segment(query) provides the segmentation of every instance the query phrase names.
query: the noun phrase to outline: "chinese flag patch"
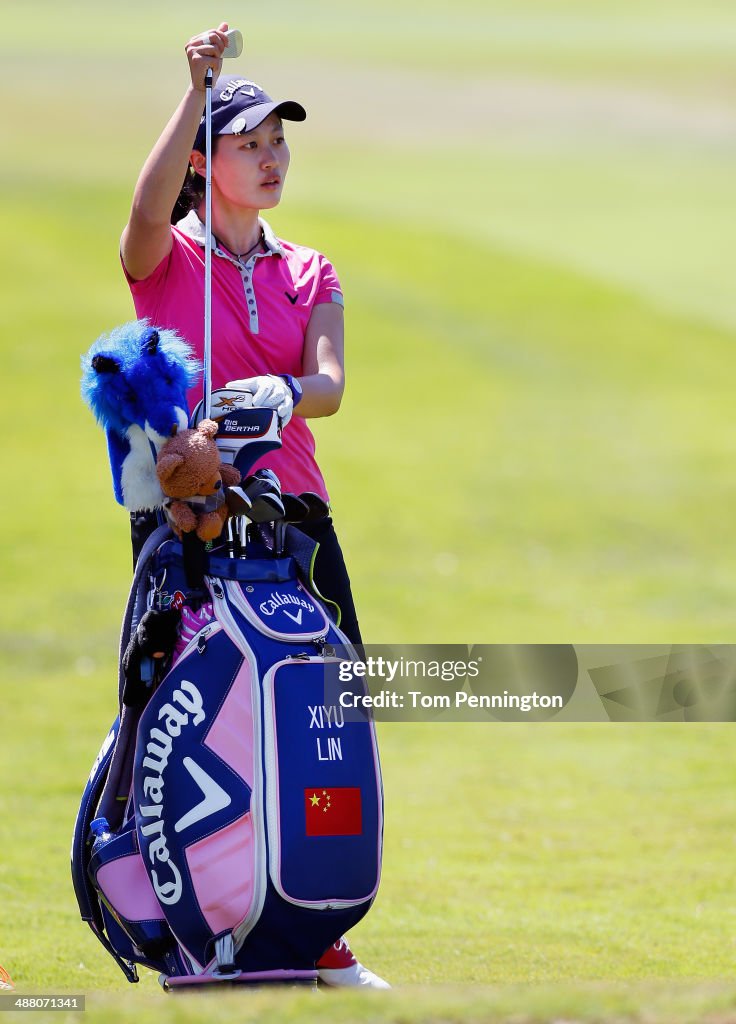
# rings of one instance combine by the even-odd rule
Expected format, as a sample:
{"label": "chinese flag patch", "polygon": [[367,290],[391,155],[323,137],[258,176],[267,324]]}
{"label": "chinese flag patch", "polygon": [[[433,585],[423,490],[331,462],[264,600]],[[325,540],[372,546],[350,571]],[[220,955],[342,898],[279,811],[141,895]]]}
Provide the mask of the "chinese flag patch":
{"label": "chinese flag patch", "polygon": [[357,835],[362,834],[362,819],[361,792],[359,787],[330,787],[304,789],[306,822],[306,836],[334,836]]}

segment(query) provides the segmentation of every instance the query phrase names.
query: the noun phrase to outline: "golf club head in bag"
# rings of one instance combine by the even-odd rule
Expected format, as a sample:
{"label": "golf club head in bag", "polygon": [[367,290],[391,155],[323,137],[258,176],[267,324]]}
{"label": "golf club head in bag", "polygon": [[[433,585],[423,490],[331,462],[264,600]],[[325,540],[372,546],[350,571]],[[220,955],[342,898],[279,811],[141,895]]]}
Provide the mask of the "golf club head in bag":
{"label": "golf club head in bag", "polygon": [[[275,409],[253,407],[251,393],[229,388],[222,388],[211,392],[209,417],[218,424],[218,433],[215,439],[223,462],[234,465],[244,479],[256,461],[268,452],[282,447],[281,430],[278,413]],[[191,416],[191,426],[196,427],[201,420],[205,418],[204,401],[199,401]]]}
{"label": "golf club head in bag", "polygon": [[247,514],[252,522],[271,522],[284,517],[285,508],[281,493],[281,487],[279,479],[273,471],[268,469],[261,469],[244,481],[242,487],[251,502],[251,510]]}

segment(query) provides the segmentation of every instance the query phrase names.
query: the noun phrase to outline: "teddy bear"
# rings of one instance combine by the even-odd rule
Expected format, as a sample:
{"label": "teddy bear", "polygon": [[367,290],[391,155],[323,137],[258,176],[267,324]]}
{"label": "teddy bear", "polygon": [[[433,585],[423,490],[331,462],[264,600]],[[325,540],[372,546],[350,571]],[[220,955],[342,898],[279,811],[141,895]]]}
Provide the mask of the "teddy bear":
{"label": "teddy bear", "polygon": [[179,538],[185,533],[195,532],[202,541],[211,541],[219,537],[226,520],[231,513],[226,502],[225,488],[239,484],[242,476],[237,469],[221,462],[219,451],[214,439],[219,425],[211,419],[203,419],[196,428],[179,431],[165,442],[158,455],[156,469],[161,488],[165,496],[164,509],[171,526]]}

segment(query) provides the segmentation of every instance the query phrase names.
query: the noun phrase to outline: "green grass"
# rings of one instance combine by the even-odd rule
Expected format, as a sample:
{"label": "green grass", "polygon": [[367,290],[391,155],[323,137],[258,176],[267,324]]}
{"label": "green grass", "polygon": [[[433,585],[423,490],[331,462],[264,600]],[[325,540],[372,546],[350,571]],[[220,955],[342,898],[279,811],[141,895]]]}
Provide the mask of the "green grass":
{"label": "green grass", "polygon": [[[247,71],[269,88],[305,99],[310,120],[289,130],[293,159],[284,205],[269,218],[282,235],[322,248],[337,265],[348,299],[348,392],[338,419],[315,424],[318,444],[367,639],[391,643],[712,643],[732,641],[735,586],[732,380],[736,305],[730,271],[736,257],[732,212],[736,15],[729,3],[650,0],[622,7],[609,0],[463,0],[459,3],[286,3],[245,13],[208,2],[147,5],[135,0],[118,9],[88,3],[5,5],[4,36],[21,41],[6,56],[6,155],[2,165],[1,337],[9,444],[3,447],[0,768],[0,959],[23,992],[85,991],[93,1016],[106,1020],[201,1019],[201,999],[164,999],[150,974],[134,994],[76,915],[66,861],[77,797],[114,710],[117,632],[130,574],[126,515],[113,501],[103,437],[78,397],[79,355],[99,334],[133,315],[116,252],[136,172],[186,82],[180,49],[188,36],[223,16],[246,30]],[[207,1002],[219,1019],[442,1021],[723,1021],[735,1019],[732,725],[433,725],[381,724],[387,814],[384,880],[377,904],[353,936],[360,956],[398,987],[380,999],[298,993],[218,994]]]}
{"label": "green grass", "polygon": [[[273,993],[237,993],[175,997],[162,1009],[160,1000],[154,1009],[149,998],[141,992],[128,997],[125,1007],[108,993],[87,996],[87,1008],[96,1018],[115,1024],[135,1018],[144,1024],[164,1018],[177,1024],[200,1021],[206,1012],[216,1012],[218,1022],[266,1022],[314,1024],[330,1019],[371,1024],[378,1021],[406,1024],[440,1024],[461,1019],[469,1024],[542,1024],[552,1021],[630,1024],[699,1024],[727,1024],[734,1020],[734,991],[724,984],[696,984],[661,983],[604,985],[583,983],[579,985],[546,985],[537,987],[501,986],[491,989],[477,985],[467,988],[448,986],[443,989],[413,986],[403,991],[380,996],[361,994],[285,992],[275,999]],[[48,1020],[79,1021],[79,1014],[55,1013]]]}
{"label": "green grass", "polygon": [[[729,985],[734,948],[731,884],[733,799],[730,726],[611,727],[602,725],[512,726],[382,725],[381,731],[387,798],[385,879],[376,907],[353,934],[361,955],[398,985],[397,995],[365,1003],[384,1020],[467,1019],[516,1012],[519,1020],[555,1019],[554,1014],[600,1020],[615,1011],[620,1019],[686,1020],[690,1001],[710,1010],[734,1006],[736,987]],[[109,705],[102,686],[68,695],[69,713],[86,725],[64,739],[66,772],[43,753],[57,744],[59,725],[43,700],[45,684],[40,682],[11,697],[5,712],[13,720],[24,714],[28,725],[24,743],[15,745],[12,769],[16,786],[4,796],[3,820],[14,822],[13,841],[6,848],[0,872],[4,927],[0,959],[12,972],[21,992],[79,991],[114,1020],[120,998],[97,994],[111,989],[128,996],[124,981],[84,926],[76,923],[66,872],[67,833],[84,771],[100,736],[93,727]],[[151,973],[145,971],[136,1003],[142,1016],[190,1014],[186,999],[165,1002]],[[241,1000],[240,1012],[257,1015],[264,1005],[279,1018],[308,1011],[309,1002],[287,993]],[[339,1019],[371,1013],[359,1003],[339,997],[319,1002],[319,1012]],[[234,999],[217,999],[218,1014],[232,1014]],[[636,1016],[642,1005],[652,1017]],[[23,813],[30,804],[41,813]]]}

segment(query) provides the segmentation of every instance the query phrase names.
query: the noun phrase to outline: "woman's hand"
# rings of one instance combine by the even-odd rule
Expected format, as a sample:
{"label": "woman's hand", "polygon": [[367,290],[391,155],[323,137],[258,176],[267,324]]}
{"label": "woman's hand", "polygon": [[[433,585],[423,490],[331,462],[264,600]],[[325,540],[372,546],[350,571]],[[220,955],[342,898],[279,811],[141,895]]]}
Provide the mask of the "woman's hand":
{"label": "woman's hand", "polygon": [[222,55],[228,43],[226,35],[228,28],[228,23],[221,23],[218,28],[199,33],[187,43],[185,49],[189,64],[192,86],[197,92],[205,92],[205,79],[207,70],[212,67],[213,75],[213,84],[217,81],[222,67]]}
{"label": "woman's hand", "polygon": [[262,375],[249,378],[235,380],[227,383],[226,387],[252,394],[252,406],[256,407],[276,409],[284,427],[288,424],[293,412],[293,400],[291,391],[283,378],[273,375]]}

